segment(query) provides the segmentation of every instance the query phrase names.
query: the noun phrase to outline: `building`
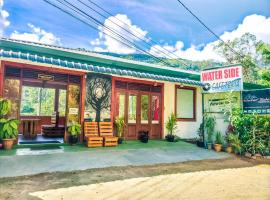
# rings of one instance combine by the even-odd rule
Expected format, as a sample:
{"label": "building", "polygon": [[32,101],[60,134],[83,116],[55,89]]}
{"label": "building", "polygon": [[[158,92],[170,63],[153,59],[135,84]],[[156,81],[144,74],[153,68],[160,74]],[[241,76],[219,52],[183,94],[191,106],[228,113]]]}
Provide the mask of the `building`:
{"label": "building", "polygon": [[[166,134],[165,124],[170,114],[175,113],[177,120],[177,135],[182,138],[193,138],[197,136],[197,131],[202,121],[202,85],[200,81],[200,73],[129,60],[112,57],[86,51],[36,43],[1,38],[0,43],[0,59],[1,63],[0,74],[0,96],[8,98],[12,101],[12,116],[18,118],[22,121],[37,121],[35,128],[39,134],[43,128],[51,124],[52,113],[56,112],[60,114],[56,124],[63,128],[74,121],[82,123],[86,120],[101,121],[112,121],[118,116],[124,117],[127,125],[125,132],[125,139],[137,139],[139,130],[149,130],[150,139],[162,139]],[[67,140],[67,132],[62,136]],[[20,131],[22,132],[23,124],[21,123]]]}

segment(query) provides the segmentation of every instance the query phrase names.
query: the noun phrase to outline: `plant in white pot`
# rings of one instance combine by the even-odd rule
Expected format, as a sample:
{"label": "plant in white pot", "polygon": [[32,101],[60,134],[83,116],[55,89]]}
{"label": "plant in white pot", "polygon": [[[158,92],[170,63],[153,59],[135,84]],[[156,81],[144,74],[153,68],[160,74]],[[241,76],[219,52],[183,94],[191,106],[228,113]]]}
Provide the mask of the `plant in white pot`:
{"label": "plant in white pot", "polygon": [[2,141],[4,149],[8,150],[12,149],[14,142],[18,135],[18,127],[19,121],[16,119],[10,119],[6,117],[9,112],[10,112],[11,108],[11,102],[7,99],[0,99],[0,138]]}
{"label": "plant in white pot", "polygon": [[168,130],[168,134],[165,136],[167,137],[165,137],[168,142],[174,142],[175,140],[175,135],[173,134],[176,128],[177,128],[176,125],[177,119],[176,121],[176,117],[173,112],[169,117],[167,122],[166,125],[166,129]]}

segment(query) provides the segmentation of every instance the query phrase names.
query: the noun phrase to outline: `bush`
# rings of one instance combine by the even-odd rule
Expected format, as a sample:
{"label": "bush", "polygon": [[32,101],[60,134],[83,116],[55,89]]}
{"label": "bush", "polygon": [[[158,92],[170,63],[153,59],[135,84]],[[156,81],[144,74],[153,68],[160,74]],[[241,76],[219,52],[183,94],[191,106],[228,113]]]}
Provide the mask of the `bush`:
{"label": "bush", "polygon": [[[241,149],[243,152],[247,152],[253,154],[259,153],[263,155],[265,155],[268,151],[269,153],[270,145],[270,117],[266,116],[260,116],[257,114],[244,114],[242,110],[237,109],[232,112],[231,121],[232,126],[233,124],[234,130],[234,134],[231,135],[237,135],[238,139],[241,144]],[[237,137],[235,136],[229,136],[232,137]]]}

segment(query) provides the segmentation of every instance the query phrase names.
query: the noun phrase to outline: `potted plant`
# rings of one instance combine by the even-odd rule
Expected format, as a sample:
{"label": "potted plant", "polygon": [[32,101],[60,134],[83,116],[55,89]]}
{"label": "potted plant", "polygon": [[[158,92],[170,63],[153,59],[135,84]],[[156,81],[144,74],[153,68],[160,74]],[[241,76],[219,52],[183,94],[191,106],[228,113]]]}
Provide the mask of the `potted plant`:
{"label": "potted plant", "polygon": [[123,137],[124,130],[125,126],[125,122],[123,117],[117,117],[115,120],[116,129],[118,138],[118,144],[122,144],[123,140],[124,140]]}
{"label": "potted plant", "polygon": [[226,149],[225,149],[227,153],[232,153],[233,152],[233,148],[230,140],[229,139],[231,134],[235,134],[231,132],[228,132],[226,135],[225,139],[226,141]]}
{"label": "potted plant", "polygon": [[168,132],[169,133],[165,136],[167,137],[165,137],[168,142],[174,142],[175,136],[173,133],[176,128],[176,118],[174,114],[172,113],[169,117],[167,122],[166,124],[166,128]]}
{"label": "potted plant", "polygon": [[0,99],[0,139],[2,140],[3,146],[4,149],[8,150],[12,149],[14,142],[18,135],[18,127],[19,121],[16,119],[9,119],[5,118],[6,116],[10,111],[11,107],[11,103],[9,100],[5,99]]}
{"label": "potted plant", "polygon": [[234,154],[242,154],[242,144],[239,138],[238,134],[234,134],[232,133],[228,135],[228,139],[232,147],[234,152],[236,153]]}
{"label": "potted plant", "polygon": [[69,142],[71,145],[75,145],[78,141],[78,137],[81,133],[81,125],[77,123],[74,123],[73,121],[72,126],[71,124],[68,128],[69,138]]}
{"label": "potted plant", "polygon": [[204,147],[203,136],[203,123],[201,123],[199,128],[197,132],[197,133],[199,137],[196,142],[198,147]]}
{"label": "potted plant", "polygon": [[217,131],[215,137],[215,141],[214,148],[216,152],[220,152],[222,148],[223,141],[223,137],[220,131]]}
{"label": "potted plant", "polygon": [[207,134],[207,147],[209,150],[212,149],[212,142],[213,136],[215,129],[216,120],[215,117],[212,116],[208,114],[209,115],[205,115],[204,122],[205,129]]}
{"label": "potted plant", "polygon": [[148,143],[149,137],[149,132],[147,131],[139,131],[139,140],[143,143]]}

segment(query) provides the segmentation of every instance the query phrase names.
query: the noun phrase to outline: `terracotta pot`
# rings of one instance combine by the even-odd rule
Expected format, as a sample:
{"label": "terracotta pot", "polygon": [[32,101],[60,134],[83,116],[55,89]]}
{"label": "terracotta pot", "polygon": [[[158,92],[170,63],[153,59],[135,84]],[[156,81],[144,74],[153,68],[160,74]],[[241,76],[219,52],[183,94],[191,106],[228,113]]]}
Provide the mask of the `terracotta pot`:
{"label": "terracotta pot", "polygon": [[13,140],[13,144],[16,145],[18,144],[18,137],[14,139]]}
{"label": "terracotta pot", "polygon": [[233,148],[230,146],[229,145],[226,149],[226,152],[229,153],[233,153]]}
{"label": "terracotta pot", "polygon": [[222,145],[220,144],[214,144],[214,148],[216,152],[220,152],[222,148]]}
{"label": "terracotta pot", "polygon": [[3,148],[6,150],[11,150],[13,146],[14,140],[15,139],[4,139],[2,140],[3,144]]}

